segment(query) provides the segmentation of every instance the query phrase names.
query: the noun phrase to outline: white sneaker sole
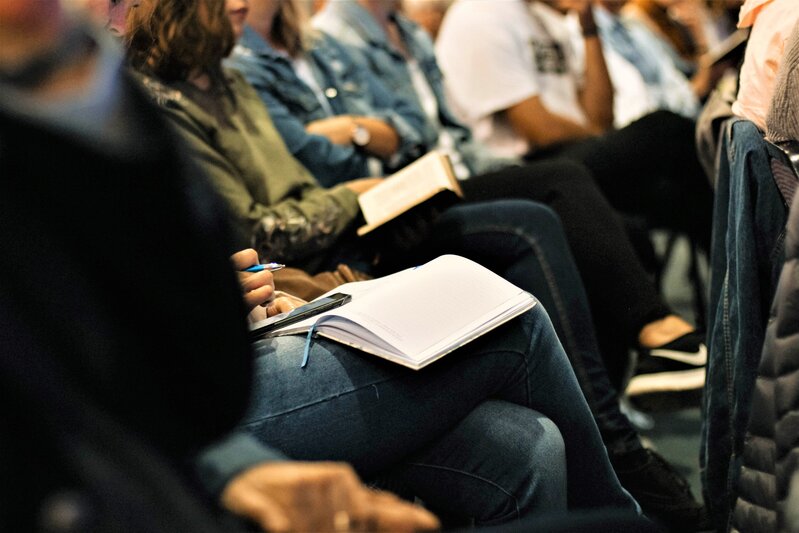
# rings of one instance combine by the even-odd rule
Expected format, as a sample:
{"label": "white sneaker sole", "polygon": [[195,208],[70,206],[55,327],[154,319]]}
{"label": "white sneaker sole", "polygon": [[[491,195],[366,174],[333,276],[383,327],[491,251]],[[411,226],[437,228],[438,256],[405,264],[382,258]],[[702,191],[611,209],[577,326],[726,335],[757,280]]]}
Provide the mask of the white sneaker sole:
{"label": "white sneaker sole", "polygon": [[696,368],[698,369],[669,372],[662,372],[654,374],[634,376],[630,381],[626,391],[627,396],[633,396],[651,393],[662,392],[676,392],[700,389],[704,386],[706,373],[704,368]]}

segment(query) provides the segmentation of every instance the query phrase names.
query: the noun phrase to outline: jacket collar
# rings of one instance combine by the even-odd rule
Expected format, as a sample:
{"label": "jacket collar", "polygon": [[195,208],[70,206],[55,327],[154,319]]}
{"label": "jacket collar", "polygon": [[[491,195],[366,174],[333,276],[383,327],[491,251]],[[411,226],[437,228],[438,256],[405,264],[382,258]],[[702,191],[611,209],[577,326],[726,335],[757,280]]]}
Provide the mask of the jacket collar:
{"label": "jacket collar", "polygon": [[368,11],[362,7],[354,0],[337,0],[329,2],[328,9],[339,18],[345,21],[350,28],[354,31],[370,45],[380,47],[392,53],[396,53],[390,43],[382,28]]}
{"label": "jacket collar", "polygon": [[238,43],[239,50],[252,55],[265,56],[271,59],[286,59],[285,54],[282,54],[276,50],[251,27],[249,25],[245,25],[243,34]]}

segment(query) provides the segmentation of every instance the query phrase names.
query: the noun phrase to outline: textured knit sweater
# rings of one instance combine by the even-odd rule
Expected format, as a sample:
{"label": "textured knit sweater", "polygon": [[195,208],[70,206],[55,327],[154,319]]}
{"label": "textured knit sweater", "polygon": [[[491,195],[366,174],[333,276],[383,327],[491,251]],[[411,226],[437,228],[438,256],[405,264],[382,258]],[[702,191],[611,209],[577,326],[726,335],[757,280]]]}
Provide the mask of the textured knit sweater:
{"label": "textured knit sweater", "polygon": [[785,51],[777,76],[774,93],[766,119],[766,138],[771,141],[776,142],[792,140],[799,141],[799,23],[794,29],[786,44]]}

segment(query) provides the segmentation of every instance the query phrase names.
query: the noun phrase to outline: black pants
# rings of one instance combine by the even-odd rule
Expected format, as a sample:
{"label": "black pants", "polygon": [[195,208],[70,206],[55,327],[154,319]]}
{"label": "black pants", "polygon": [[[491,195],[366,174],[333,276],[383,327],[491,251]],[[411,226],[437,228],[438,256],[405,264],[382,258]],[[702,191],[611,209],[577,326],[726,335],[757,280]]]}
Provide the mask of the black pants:
{"label": "black pants", "polygon": [[645,116],[621,129],[610,132],[602,136],[565,144],[532,154],[529,159],[533,161],[555,157],[570,159],[584,164],[590,171],[599,187],[613,206],[621,212],[642,216],[651,228],[665,228],[688,234],[703,250],[709,250],[712,221],[713,193],[696,154],[694,121],[668,111],[658,111]]}
{"label": "black pants", "polygon": [[470,178],[461,183],[467,201],[479,201],[508,198],[522,198],[541,202],[552,208],[559,216],[586,290],[601,352],[613,384],[618,386],[627,361],[627,349],[634,343],[641,328],[647,323],[671,313],[659,294],[650,276],[642,266],[619,217],[597,186],[592,176],[584,166],[568,160],[551,160],[532,163]]}

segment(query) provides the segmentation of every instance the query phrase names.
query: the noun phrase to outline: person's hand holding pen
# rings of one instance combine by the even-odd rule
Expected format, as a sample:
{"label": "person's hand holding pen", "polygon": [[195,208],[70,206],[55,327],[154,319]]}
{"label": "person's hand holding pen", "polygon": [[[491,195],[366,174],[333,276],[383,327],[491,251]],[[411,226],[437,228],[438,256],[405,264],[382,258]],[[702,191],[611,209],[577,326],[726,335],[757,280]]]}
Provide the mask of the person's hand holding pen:
{"label": "person's hand holding pen", "polygon": [[258,321],[270,316],[289,311],[307,302],[283,292],[275,290],[272,272],[281,269],[283,265],[272,263],[260,264],[257,252],[253,249],[246,249],[235,253],[230,257],[234,267],[238,272],[238,277],[243,296],[246,304],[251,311],[249,317],[251,321]]}

